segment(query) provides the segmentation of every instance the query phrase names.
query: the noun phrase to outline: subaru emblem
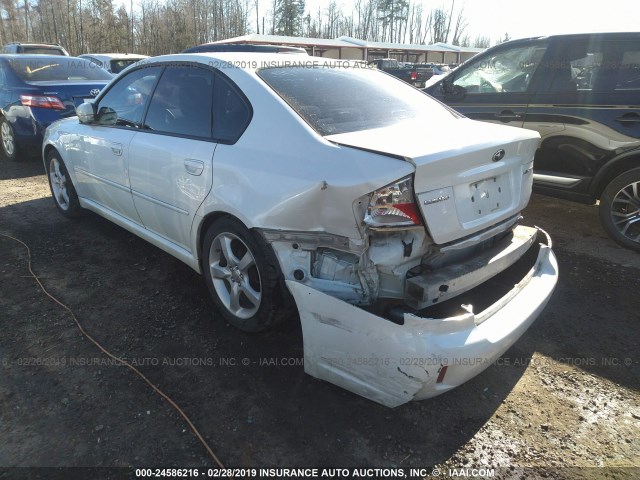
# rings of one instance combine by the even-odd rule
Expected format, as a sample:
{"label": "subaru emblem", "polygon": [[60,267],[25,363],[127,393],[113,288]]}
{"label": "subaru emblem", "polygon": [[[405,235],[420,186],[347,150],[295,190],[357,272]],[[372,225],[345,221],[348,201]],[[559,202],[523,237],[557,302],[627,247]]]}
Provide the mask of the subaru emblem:
{"label": "subaru emblem", "polygon": [[96,96],[100,93],[100,89],[93,89],[89,91],[90,95],[95,97]]}
{"label": "subaru emblem", "polygon": [[499,150],[493,154],[492,159],[493,162],[495,162],[499,161],[503,159],[506,153],[504,149],[501,149]]}

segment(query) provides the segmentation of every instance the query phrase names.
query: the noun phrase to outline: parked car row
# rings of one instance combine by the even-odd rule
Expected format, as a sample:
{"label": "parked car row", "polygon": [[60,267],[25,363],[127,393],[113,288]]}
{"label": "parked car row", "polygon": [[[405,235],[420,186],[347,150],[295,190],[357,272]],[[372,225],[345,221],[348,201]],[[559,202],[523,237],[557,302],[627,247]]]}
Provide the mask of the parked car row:
{"label": "parked car row", "polygon": [[370,66],[377,68],[406,82],[419,88],[425,87],[425,83],[433,74],[433,69],[429,66],[400,62],[396,59],[392,58],[383,58],[368,62]]}
{"label": "parked car row", "polygon": [[0,149],[6,159],[15,161],[32,152],[41,152],[42,142],[45,129],[54,121],[76,115],[75,108],[86,100],[95,97],[114,75],[119,73],[128,66],[147,57],[143,55],[123,54],[87,54],[72,58],[65,49],[57,44],[41,44],[13,42],[4,46],[0,58]]}
{"label": "parked car row", "polygon": [[[555,192],[596,192],[612,235],[621,243],[635,249],[640,238],[637,116],[639,55],[636,34],[537,38],[505,43],[446,74],[427,91],[450,107],[379,69],[351,68],[347,62],[319,58],[310,63],[267,51],[218,52],[216,45],[190,53],[154,57],[129,67],[96,91],[96,97],[39,91],[19,97],[37,110],[48,104],[74,105],[75,111],[46,128],[42,153],[54,203],[62,216],[75,217],[83,210],[92,210],[169,253],[202,274],[218,313],[229,323],[247,332],[259,332],[296,318],[302,323],[305,372],[390,407],[444,393],[478,374],[509,348],[540,314],[555,288],[559,272],[549,237],[542,229],[523,226],[521,212],[527,204],[535,181]],[[38,76],[60,67],[60,62],[25,66],[27,88],[36,88]]]}
{"label": "parked car row", "polygon": [[88,99],[94,98],[113,76],[109,73],[86,60],[68,56],[38,55],[0,55],[0,140],[3,156],[10,160],[17,160],[30,151],[40,152],[45,129],[54,121],[76,115],[76,107]]}

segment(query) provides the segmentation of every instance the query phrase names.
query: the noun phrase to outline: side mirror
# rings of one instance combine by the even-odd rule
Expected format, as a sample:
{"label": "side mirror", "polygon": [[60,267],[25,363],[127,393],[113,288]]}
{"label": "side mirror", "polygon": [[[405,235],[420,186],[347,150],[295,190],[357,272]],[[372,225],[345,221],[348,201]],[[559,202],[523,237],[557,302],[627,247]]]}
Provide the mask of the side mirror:
{"label": "side mirror", "polygon": [[91,102],[86,102],[79,105],[76,109],[76,113],[81,124],[89,124],[94,123],[95,119],[95,105]]}
{"label": "side mirror", "polygon": [[445,97],[452,98],[461,99],[466,96],[466,89],[461,86],[453,84],[453,80],[449,79],[444,79],[442,82],[442,90]]}
{"label": "side mirror", "polygon": [[109,107],[102,107],[98,112],[96,118],[98,124],[103,125],[115,125],[117,121],[118,117],[116,111]]}
{"label": "side mirror", "polygon": [[444,79],[443,79],[441,83],[442,91],[445,95],[450,95],[453,91],[453,83],[451,79],[446,78]]}

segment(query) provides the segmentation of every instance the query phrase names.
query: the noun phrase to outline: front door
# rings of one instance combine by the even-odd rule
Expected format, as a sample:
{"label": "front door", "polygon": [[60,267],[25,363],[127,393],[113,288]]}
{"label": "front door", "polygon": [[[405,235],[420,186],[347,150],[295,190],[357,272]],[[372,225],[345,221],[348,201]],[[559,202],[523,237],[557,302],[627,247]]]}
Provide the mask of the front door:
{"label": "front door", "polygon": [[476,62],[467,64],[449,75],[432,94],[445,103],[471,119],[521,127],[525,116],[536,72],[546,52],[548,42],[540,41],[521,45],[511,45],[487,55],[481,55]]}
{"label": "front door", "polygon": [[618,39],[605,40],[586,37],[582,39],[557,45],[537,91],[533,97],[525,118],[524,127],[544,132],[542,144],[535,157],[535,177],[539,191],[574,199],[591,198],[593,179],[605,163],[627,151],[640,148],[640,42]]}
{"label": "front door", "polygon": [[139,127],[152,89],[162,70],[161,66],[137,70],[126,76],[112,86],[104,96],[100,98],[97,107],[98,114],[95,124],[82,126],[82,134],[78,136],[77,147],[82,154],[74,157],[74,170],[76,175],[78,194],[136,223],[141,223],[132,198],[129,177],[130,145]]}

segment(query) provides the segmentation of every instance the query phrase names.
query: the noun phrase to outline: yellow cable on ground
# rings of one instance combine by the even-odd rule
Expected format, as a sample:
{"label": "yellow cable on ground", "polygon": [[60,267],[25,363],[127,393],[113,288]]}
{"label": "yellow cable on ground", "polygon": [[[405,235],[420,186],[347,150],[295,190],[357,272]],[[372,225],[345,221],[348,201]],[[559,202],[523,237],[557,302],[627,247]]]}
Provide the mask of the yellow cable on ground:
{"label": "yellow cable on ground", "polygon": [[43,292],[53,301],[68,312],[75,322],[82,334],[98,348],[102,352],[110,358],[133,371],[139,377],[147,383],[151,388],[174,408],[182,417],[205,448],[213,460],[221,469],[225,468],[193,423],[183,410],[166,394],[156,386],[138,369],[126,361],[116,356],[103,347],[100,343],[87,333],[80,323],[73,311],[48,292],[40,280],[35,274],[32,269],[31,255],[29,246],[21,240],[1,232],[0,235],[13,240],[21,244],[26,248],[28,255],[28,268],[31,275],[35,280]]}

